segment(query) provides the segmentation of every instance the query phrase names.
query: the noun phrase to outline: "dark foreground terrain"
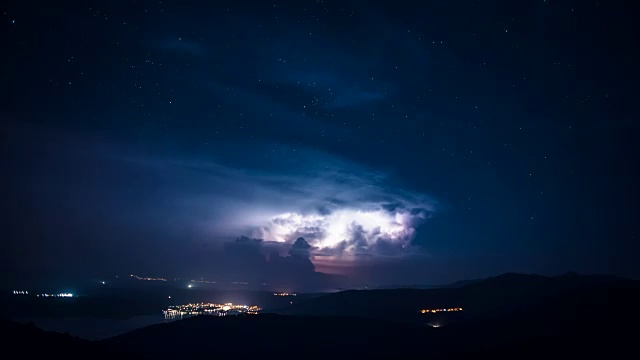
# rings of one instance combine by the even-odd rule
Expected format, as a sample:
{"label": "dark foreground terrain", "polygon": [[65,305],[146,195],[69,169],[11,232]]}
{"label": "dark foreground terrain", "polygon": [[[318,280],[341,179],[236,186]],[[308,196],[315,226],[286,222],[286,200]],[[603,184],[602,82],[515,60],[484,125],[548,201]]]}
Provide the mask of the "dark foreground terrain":
{"label": "dark foreground terrain", "polygon": [[[96,342],[85,341],[61,334],[44,332],[32,326],[2,321],[3,340],[8,351],[17,346],[22,357],[62,354],[67,358],[93,357],[104,358],[230,358],[240,356],[253,356],[285,358],[351,357],[432,358],[517,358],[521,359],[594,357],[615,358],[623,355],[633,344],[638,315],[635,308],[640,300],[638,282],[613,278],[568,276],[549,278],[508,275],[468,285],[459,294],[476,294],[480,305],[491,299],[507,304],[517,302],[518,306],[500,306],[497,312],[493,306],[480,307],[469,298],[448,299],[452,301],[469,301],[468,306],[481,314],[468,314],[460,320],[447,323],[446,318],[438,318],[445,326],[435,328],[426,325],[435,321],[426,317],[421,321],[392,321],[379,318],[378,307],[386,301],[390,312],[409,296],[422,298],[426,293],[420,292],[407,294],[406,290],[383,290],[382,295],[376,291],[350,292],[329,295],[289,309],[294,315],[265,314],[216,318],[203,316],[143,328],[112,338]],[[349,309],[361,309],[357,304],[368,299],[364,307],[374,312],[355,316],[347,314]],[[324,313],[324,316],[303,314],[304,311]],[[328,314],[327,306],[338,314]],[[539,293],[534,298],[529,292]]]}

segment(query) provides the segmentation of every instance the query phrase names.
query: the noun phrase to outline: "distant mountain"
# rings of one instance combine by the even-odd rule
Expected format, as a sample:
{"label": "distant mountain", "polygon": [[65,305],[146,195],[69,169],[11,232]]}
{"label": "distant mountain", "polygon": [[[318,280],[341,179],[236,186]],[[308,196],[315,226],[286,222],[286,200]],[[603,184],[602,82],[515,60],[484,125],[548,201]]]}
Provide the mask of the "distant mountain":
{"label": "distant mountain", "polygon": [[596,275],[588,276],[573,274],[551,277],[510,273],[499,276],[438,289],[395,289],[373,290],[352,290],[326,295],[295,304],[283,309],[278,313],[294,315],[345,316],[354,316],[380,319],[419,322],[425,318],[418,310],[425,309],[463,307],[463,312],[446,314],[447,322],[468,321],[486,318],[494,318],[503,316],[548,302],[555,301],[561,297],[574,297],[580,293],[593,292],[606,295],[610,291],[629,288],[638,289],[640,282],[611,276]]}
{"label": "distant mountain", "polygon": [[399,285],[384,285],[367,287],[366,290],[377,290],[400,289],[434,289],[451,288],[455,288],[464,286],[478,282],[483,281],[487,279],[471,279],[467,280],[462,280],[447,284],[435,285],[421,284]]}
{"label": "distant mountain", "polygon": [[[29,326],[6,322],[0,323],[8,344],[35,344],[21,353],[33,358],[40,350],[47,354],[65,354],[65,358],[88,358],[92,357],[169,359],[182,358],[214,358],[276,357],[280,359],[315,357],[349,358],[378,357],[398,358],[465,359],[478,358],[507,359],[573,358],[590,357],[617,358],[635,344],[633,327],[638,321],[637,305],[640,301],[640,287],[636,281],[604,276],[583,276],[572,274],[553,277],[516,274],[505,274],[461,287],[425,290],[412,289],[349,291],[308,299],[287,309],[291,313],[306,311],[316,315],[286,315],[268,314],[219,317],[203,316],[151,326],[97,342],[84,341],[65,335],[46,332]],[[417,310],[425,307],[464,307],[464,312],[418,314]]]}
{"label": "distant mountain", "polygon": [[[334,358],[367,357],[453,359],[489,358],[494,359],[534,359],[547,358],[616,357],[628,350],[634,343],[634,331],[627,332],[626,322],[635,320],[633,307],[639,299],[636,287],[612,287],[604,292],[602,287],[580,286],[515,310],[504,316],[475,319],[438,328],[423,325],[434,320],[426,318],[421,324],[359,317],[331,316],[288,316],[269,314],[224,317],[220,318],[203,316],[144,328],[99,342],[105,347],[136,356],[148,355],[152,358],[189,358],[214,354],[218,357],[258,357],[297,358],[330,356]],[[383,298],[388,306],[398,305],[386,295],[391,294],[403,299],[422,295],[422,290],[401,289],[394,291],[350,291],[324,297],[335,300],[330,303],[339,305],[339,310],[355,307],[371,309],[366,302],[379,303]],[[465,289],[441,289],[441,300]],[[489,288],[496,289],[491,282],[502,282],[516,277],[507,276],[491,280]],[[486,295],[491,299],[498,295]],[[313,299],[308,302],[317,304]]]}
{"label": "distant mountain", "polygon": [[456,288],[464,286],[483,281],[484,279],[471,279],[469,280],[463,280],[441,286],[434,286],[434,288]]}
{"label": "distant mountain", "polygon": [[152,358],[193,358],[214,355],[219,358],[274,357],[281,359],[330,357],[335,358],[362,358],[369,357],[408,358],[455,359],[468,359],[482,357],[494,359],[507,359],[572,358],[576,356],[613,355],[618,349],[608,349],[609,341],[603,338],[607,331],[598,320],[592,323],[577,322],[571,326],[560,324],[556,327],[544,326],[531,326],[532,322],[487,322],[447,328],[418,327],[403,323],[346,317],[283,316],[270,314],[250,316],[233,316],[221,318],[202,316],[145,328],[99,342],[105,347],[135,356],[148,356]]}
{"label": "distant mountain", "polygon": [[[219,317],[200,316],[166,324],[155,325],[102,341],[101,344],[119,351],[157,356],[173,354],[187,358],[205,352],[218,355],[232,355],[237,356],[258,355],[281,358],[316,356],[321,354],[342,356],[370,353],[372,346],[389,353],[402,354],[416,349],[425,344],[425,336],[435,330],[390,322],[344,317],[302,317],[262,314],[255,315]],[[400,338],[403,343],[396,343]]]}

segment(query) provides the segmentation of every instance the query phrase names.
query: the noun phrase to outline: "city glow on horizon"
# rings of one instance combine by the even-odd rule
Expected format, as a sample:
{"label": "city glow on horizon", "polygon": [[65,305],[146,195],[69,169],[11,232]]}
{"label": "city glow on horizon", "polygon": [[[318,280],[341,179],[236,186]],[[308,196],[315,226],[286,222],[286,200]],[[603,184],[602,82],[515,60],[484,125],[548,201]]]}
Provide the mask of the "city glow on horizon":
{"label": "city glow on horizon", "polygon": [[45,293],[36,295],[38,297],[55,297],[70,298],[75,296],[71,293],[66,293],[52,294]]}
{"label": "city glow on horizon", "polygon": [[259,313],[262,309],[257,306],[240,305],[231,303],[220,304],[214,303],[190,303],[188,304],[171,306],[167,309],[163,311],[165,318],[170,319],[180,318],[184,316],[205,315],[222,316],[244,314],[250,314],[254,315]]}
{"label": "city glow on horizon", "polygon": [[428,309],[423,309],[419,311],[423,314],[431,313],[446,312],[456,312],[463,311],[463,308],[459,307],[455,307],[457,308],[448,308]]}

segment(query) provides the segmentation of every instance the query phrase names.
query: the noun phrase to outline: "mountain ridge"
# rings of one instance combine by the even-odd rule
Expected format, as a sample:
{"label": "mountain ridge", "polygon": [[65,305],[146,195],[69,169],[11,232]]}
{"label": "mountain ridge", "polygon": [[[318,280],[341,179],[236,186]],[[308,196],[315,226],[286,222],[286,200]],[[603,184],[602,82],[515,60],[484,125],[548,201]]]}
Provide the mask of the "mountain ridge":
{"label": "mountain ridge", "polygon": [[606,292],[607,287],[629,287],[636,288],[640,287],[640,281],[606,275],[579,275],[571,273],[555,276],[545,276],[533,274],[507,273],[473,282],[458,287],[447,287],[431,289],[416,289],[410,288],[359,290],[350,290],[321,296],[280,309],[277,313],[293,315],[356,316],[372,317],[383,319],[401,319],[414,322],[420,309],[463,307],[464,314],[457,317],[471,319],[504,316],[514,311],[548,301],[564,294],[570,296],[579,291],[595,291]]}

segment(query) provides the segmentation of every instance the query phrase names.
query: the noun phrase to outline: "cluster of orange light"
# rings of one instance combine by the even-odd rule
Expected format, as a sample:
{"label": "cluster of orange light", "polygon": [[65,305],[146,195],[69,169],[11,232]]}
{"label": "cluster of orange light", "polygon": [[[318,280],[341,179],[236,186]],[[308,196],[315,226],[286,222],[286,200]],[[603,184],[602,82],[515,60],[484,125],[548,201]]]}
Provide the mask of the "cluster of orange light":
{"label": "cluster of orange light", "polygon": [[429,313],[446,312],[453,312],[462,311],[464,310],[460,307],[456,307],[458,308],[453,308],[435,309],[424,309],[419,311],[423,314]]}
{"label": "cluster of orange light", "polygon": [[260,307],[254,305],[250,306],[244,305],[239,305],[231,303],[218,304],[212,303],[194,303],[196,304],[175,305],[169,306],[169,310],[183,310],[202,309],[206,310],[211,309],[218,309],[226,311],[231,310],[240,310],[261,311]]}
{"label": "cluster of orange light", "polygon": [[242,313],[257,314],[262,310],[260,307],[256,306],[239,305],[230,303],[221,304],[211,303],[197,303],[191,304],[170,306],[167,310],[162,311],[167,315],[175,316],[178,315],[194,315],[212,313],[217,313],[221,311],[226,312],[232,310]]}

